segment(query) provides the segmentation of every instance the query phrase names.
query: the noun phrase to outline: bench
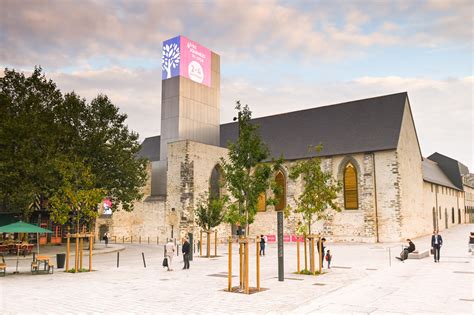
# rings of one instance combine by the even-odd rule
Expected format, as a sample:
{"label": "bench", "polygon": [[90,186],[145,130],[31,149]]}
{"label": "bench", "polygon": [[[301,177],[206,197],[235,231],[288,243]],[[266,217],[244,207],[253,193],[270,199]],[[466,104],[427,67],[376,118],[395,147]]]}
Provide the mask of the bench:
{"label": "bench", "polygon": [[6,269],[7,265],[6,264],[3,255],[2,257],[2,262],[0,264],[0,269],[2,272],[4,277],[6,274]]}
{"label": "bench", "polygon": [[429,249],[425,250],[416,250],[413,252],[408,254],[408,259],[422,259],[428,257],[429,257]]}

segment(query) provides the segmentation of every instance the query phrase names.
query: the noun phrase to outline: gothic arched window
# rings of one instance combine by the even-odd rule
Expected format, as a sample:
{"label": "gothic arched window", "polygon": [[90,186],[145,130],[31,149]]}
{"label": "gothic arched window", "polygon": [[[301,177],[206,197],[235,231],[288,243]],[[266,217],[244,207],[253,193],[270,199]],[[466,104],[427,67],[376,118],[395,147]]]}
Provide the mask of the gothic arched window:
{"label": "gothic arched window", "polygon": [[212,170],[209,185],[209,190],[211,194],[215,197],[220,197],[221,195],[221,191],[223,183],[222,169],[220,165],[216,165]]}
{"label": "gothic arched window", "polygon": [[357,171],[353,164],[348,162],[344,169],[344,180],[343,178],[344,186],[344,201],[345,209],[358,209],[358,194],[357,175]]}

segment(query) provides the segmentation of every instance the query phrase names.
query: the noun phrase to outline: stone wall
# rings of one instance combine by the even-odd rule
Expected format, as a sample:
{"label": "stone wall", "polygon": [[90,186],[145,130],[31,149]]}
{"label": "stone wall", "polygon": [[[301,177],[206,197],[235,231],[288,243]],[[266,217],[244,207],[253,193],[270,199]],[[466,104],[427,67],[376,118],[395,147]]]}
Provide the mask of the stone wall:
{"label": "stone wall", "polygon": [[[429,212],[430,224],[431,222],[430,228],[432,232],[435,225],[441,231],[451,227],[451,226],[459,224],[459,214],[460,212],[461,223],[465,223],[464,206],[465,208],[464,202],[463,193],[457,190],[432,183],[424,182],[423,189],[425,214]],[[453,208],[454,210],[454,224],[453,221]]]}
{"label": "stone wall", "polygon": [[406,102],[398,144],[397,153],[400,177],[400,199],[401,203],[400,207],[401,215],[401,239],[412,238],[432,233],[432,223],[429,218],[431,217],[431,211],[427,211],[423,206],[423,180],[422,159],[417,136],[408,100]]}
{"label": "stone wall", "polygon": [[[357,210],[344,210],[343,192],[339,193],[337,201],[341,208],[340,213],[329,209],[329,219],[324,222],[315,222],[310,229],[314,233],[323,233],[329,241],[337,241],[376,242],[377,236],[375,202],[375,182],[381,191],[377,191],[379,207],[379,221],[382,238],[388,240],[399,239],[400,231],[400,221],[398,181],[399,177],[395,151],[385,151],[374,153],[362,153],[350,155],[336,156],[322,159],[323,170],[331,172],[334,178],[342,182],[344,168],[349,161],[356,167],[358,178],[358,198],[359,206]],[[266,211],[258,213],[255,221],[250,228],[251,235],[266,234],[276,234],[276,213],[273,206],[268,206]],[[300,194],[303,188],[303,184],[301,180],[292,181],[287,179],[287,192],[286,199],[289,206],[295,208],[294,198]],[[295,234],[297,221],[302,221],[301,216],[292,214],[285,221],[284,234]],[[282,169],[286,176],[294,162],[285,162]],[[374,161],[376,161],[377,175],[377,181],[374,180]]]}
{"label": "stone wall", "polygon": [[[215,166],[220,164],[220,157],[227,157],[227,149],[223,148],[191,141],[186,140],[173,142],[168,144],[168,186],[167,209],[167,216],[172,212],[176,213],[176,222],[168,222],[167,230],[169,230],[171,223],[178,227],[178,235],[183,236],[189,232],[193,232],[196,238],[199,233],[200,229],[195,225],[194,210],[201,195],[207,193],[209,188],[209,181],[212,171]],[[230,235],[230,226],[227,224],[222,224],[218,229],[218,237],[221,239]]]}
{"label": "stone wall", "polygon": [[148,179],[145,185],[142,189],[143,199],[134,203],[134,210],[131,212],[126,212],[122,210],[117,211],[110,217],[99,217],[96,221],[96,231],[98,237],[103,237],[97,233],[104,229],[108,230],[114,241],[115,236],[118,242],[125,238],[129,242],[131,237],[136,242],[141,238],[143,242],[148,241],[148,237],[155,244],[158,238],[161,244],[166,239],[165,228],[165,197],[150,197],[151,191],[151,162],[147,168]]}

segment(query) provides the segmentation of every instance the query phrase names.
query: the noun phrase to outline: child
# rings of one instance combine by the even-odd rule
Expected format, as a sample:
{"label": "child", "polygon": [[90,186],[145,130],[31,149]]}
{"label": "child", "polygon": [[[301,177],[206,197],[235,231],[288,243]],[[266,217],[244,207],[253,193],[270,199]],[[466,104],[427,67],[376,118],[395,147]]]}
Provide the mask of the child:
{"label": "child", "polygon": [[331,250],[327,250],[326,256],[326,260],[328,264],[328,269],[330,269],[330,264],[332,259],[332,255],[330,251]]}

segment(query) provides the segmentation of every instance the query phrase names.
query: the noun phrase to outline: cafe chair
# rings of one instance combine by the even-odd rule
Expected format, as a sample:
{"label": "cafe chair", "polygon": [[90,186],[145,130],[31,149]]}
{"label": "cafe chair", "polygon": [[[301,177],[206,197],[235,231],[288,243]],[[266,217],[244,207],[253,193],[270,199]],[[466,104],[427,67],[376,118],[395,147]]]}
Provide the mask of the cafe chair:
{"label": "cafe chair", "polygon": [[6,274],[6,268],[7,266],[5,262],[4,256],[2,254],[1,258],[2,256],[2,262],[0,264],[0,270],[2,273],[4,277]]}

